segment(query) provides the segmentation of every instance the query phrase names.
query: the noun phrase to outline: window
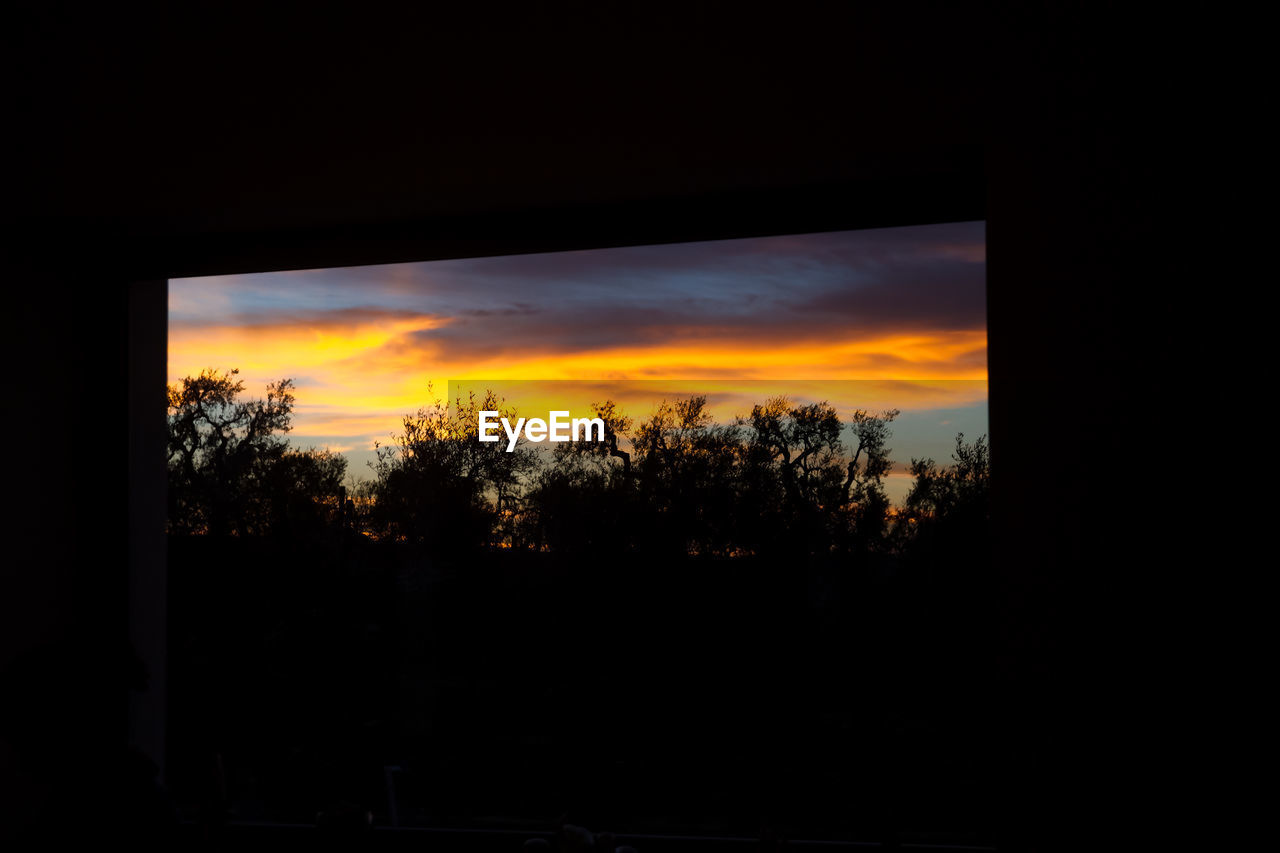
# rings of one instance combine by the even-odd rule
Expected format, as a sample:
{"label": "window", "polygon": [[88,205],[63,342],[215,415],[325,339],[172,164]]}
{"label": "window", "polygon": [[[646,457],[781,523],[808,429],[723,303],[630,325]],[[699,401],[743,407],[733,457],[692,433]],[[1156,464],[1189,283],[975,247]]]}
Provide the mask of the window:
{"label": "window", "polygon": [[[357,802],[397,825],[541,830],[559,818],[624,833],[756,836],[764,823],[786,835],[865,839],[892,827],[979,839],[988,828],[983,689],[993,658],[987,524],[985,242],[982,221],[170,280],[168,382],[211,368],[206,390],[245,384],[237,400],[266,399],[272,381],[277,432],[250,443],[230,410],[189,430],[183,452],[171,456],[169,571],[169,783],[181,802],[196,805],[218,757],[230,806],[239,820],[309,821],[329,803]],[[597,447],[530,442],[479,446],[466,430],[488,391],[519,416],[605,415],[612,443]],[[238,413],[270,427],[270,407]]]}

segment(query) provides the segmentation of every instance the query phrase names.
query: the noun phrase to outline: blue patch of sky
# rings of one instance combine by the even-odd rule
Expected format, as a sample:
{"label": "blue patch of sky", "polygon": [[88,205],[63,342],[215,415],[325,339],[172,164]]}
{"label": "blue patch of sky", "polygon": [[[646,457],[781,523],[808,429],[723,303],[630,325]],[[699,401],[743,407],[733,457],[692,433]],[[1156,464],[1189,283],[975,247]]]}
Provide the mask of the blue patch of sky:
{"label": "blue patch of sky", "polygon": [[891,457],[896,464],[907,465],[914,458],[930,458],[942,465],[951,465],[957,433],[964,433],[965,441],[969,442],[989,433],[988,403],[984,400],[964,407],[903,411],[891,425],[892,436],[888,444],[893,450]]}

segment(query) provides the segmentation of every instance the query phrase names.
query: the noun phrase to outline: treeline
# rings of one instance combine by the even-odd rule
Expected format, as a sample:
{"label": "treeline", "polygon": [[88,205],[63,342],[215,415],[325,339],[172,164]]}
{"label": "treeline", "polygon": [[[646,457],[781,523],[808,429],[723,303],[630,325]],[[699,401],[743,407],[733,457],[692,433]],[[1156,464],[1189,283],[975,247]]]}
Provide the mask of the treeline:
{"label": "treeline", "polygon": [[406,543],[443,556],[488,548],[587,553],[633,552],[662,556],[780,556],[790,558],[872,552],[894,554],[953,538],[982,536],[988,521],[989,452],[985,436],[968,442],[959,434],[951,464],[911,459],[912,486],[902,506],[892,506],[883,486],[891,468],[891,426],[899,412],[856,411],[844,420],[828,403],[798,404],[780,396],[755,405],[749,415],[727,424],[713,422],[704,396],[663,402],[649,418],[637,423],[610,400],[593,407],[606,426],[605,442],[564,442],[543,453],[522,439],[511,453],[500,443],[478,442],[478,411],[495,409],[514,422],[516,415],[491,393],[426,407],[403,420],[403,431],[378,450],[372,478],[345,490],[346,459],[327,450],[291,450],[287,442],[294,397],[289,379],[269,385],[266,399],[240,400],[244,384],[231,373],[207,370],[169,389],[169,514],[171,532],[246,536],[315,534],[341,526],[379,541]]}

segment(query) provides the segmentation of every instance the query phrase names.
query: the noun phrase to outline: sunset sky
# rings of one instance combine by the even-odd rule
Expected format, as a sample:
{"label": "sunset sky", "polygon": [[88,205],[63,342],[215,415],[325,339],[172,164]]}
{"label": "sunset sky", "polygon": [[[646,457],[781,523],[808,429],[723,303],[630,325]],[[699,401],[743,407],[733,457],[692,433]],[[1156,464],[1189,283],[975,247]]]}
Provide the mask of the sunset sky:
{"label": "sunset sky", "polygon": [[248,394],[263,396],[266,382],[290,376],[297,387],[292,443],[344,452],[354,478],[368,477],[373,441],[387,442],[404,417],[472,380],[523,380],[526,391],[545,379],[536,404],[579,411],[590,401],[613,397],[638,422],[663,398],[706,392],[715,415],[723,421],[778,393],[803,401],[829,400],[843,416],[854,408],[902,408],[890,445],[899,468],[888,489],[896,500],[906,492],[901,468],[915,455],[947,462],[959,430],[971,438],[987,432],[984,222],[472,259],[170,280],[167,372],[171,384],[206,367],[239,368]]}

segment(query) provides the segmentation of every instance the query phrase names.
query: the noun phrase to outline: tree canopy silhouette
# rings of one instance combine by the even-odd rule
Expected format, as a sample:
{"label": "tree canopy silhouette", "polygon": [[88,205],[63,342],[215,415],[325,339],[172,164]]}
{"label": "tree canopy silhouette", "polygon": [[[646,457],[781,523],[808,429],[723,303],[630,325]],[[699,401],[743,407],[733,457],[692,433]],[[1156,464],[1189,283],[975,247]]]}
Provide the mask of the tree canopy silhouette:
{"label": "tree canopy silhouette", "polygon": [[954,538],[958,529],[968,533],[984,531],[989,520],[990,452],[987,436],[982,436],[969,443],[961,432],[956,438],[956,449],[952,455],[953,465],[940,467],[932,458],[913,459],[909,470],[914,478],[913,485],[904,502],[904,514],[919,531],[917,535]]}
{"label": "tree canopy silhouette", "polygon": [[593,415],[604,421],[604,442],[582,439],[556,444],[551,464],[539,465],[525,499],[519,527],[521,541],[561,552],[614,552],[633,548],[638,495],[632,475],[632,453],[621,448],[630,440],[633,421],[623,413],[613,400],[592,404]]}
{"label": "tree canopy silhouette", "polygon": [[766,523],[757,528],[756,538],[794,550],[798,546],[807,552],[819,552],[855,536],[865,546],[882,538],[889,503],[882,485],[891,463],[886,442],[891,434],[889,425],[900,413],[892,409],[877,415],[858,409],[848,418],[855,444],[851,457],[841,437],[844,426],[834,407],[824,401],[805,405],[796,404],[784,397],[776,397],[753,407],[750,416],[739,421],[748,431],[742,482],[745,506],[750,514]]}
{"label": "tree canopy silhouette", "polygon": [[638,427],[634,442],[641,485],[647,498],[648,522],[658,544],[675,553],[725,553],[733,543],[738,474],[743,434],[739,424],[716,425],[707,407],[707,397],[699,395],[671,402],[663,401],[652,416]]}
{"label": "tree canopy silhouette", "polygon": [[239,399],[245,387],[237,368],[228,372],[206,369],[168,388],[168,475],[169,525],[171,532],[245,536],[285,532],[292,526],[318,522],[330,504],[335,505],[346,469],[346,458],[326,450],[291,450],[284,435],[291,430],[291,418],[295,399],[290,378],[268,383],[266,399]]}
{"label": "tree canopy silhouette", "polygon": [[378,534],[396,541],[411,542],[445,552],[485,545],[517,513],[529,476],[536,466],[536,457],[522,437],[512,452],[507,452],[505,442],[479,442],[478,412],[496,411],[514,422],[517,415],[490,390],[480,399],[474,393],[450,404],[440,400],[403,419],[403,432],[395,436],[391,445],[377,445],[371,519]]}

